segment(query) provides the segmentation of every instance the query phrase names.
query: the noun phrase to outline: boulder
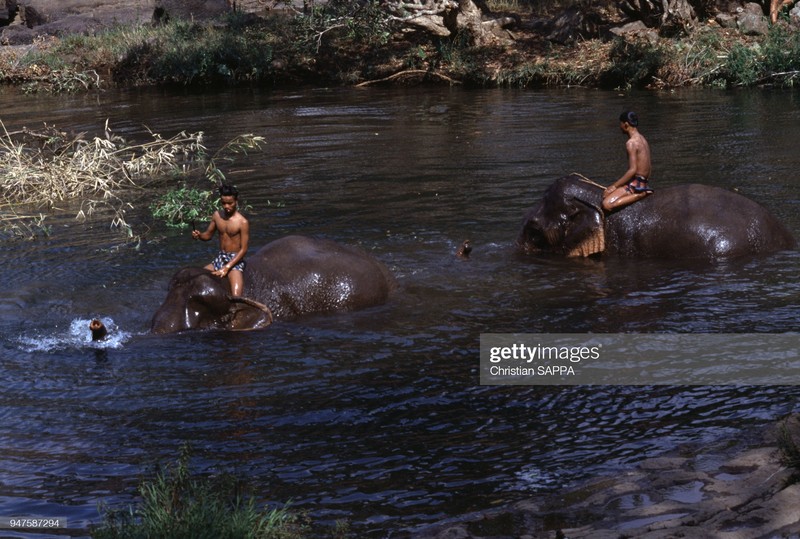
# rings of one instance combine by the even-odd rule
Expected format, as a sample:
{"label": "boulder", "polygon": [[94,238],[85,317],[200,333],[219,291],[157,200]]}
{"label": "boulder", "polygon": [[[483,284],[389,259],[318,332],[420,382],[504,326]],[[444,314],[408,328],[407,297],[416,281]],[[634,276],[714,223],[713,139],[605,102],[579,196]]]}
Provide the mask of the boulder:
{"label": "boulder", "polygon": [[0,33],[0,45],[9,45],[13,46],[20,45],[32,44],[37,34],[31,29],[23,25],[17,24],[3,27]]}
{"label": "boulder", "polygon": [[582,36],[582,28],[584,21],[584,16],[580,9],[573,8],[569,8],[554,19],[551,26],[551,31],[547,37],[548,40],[562,44],[570,43]]}
{"label": "boulder", "polygon": [[540,539],[567,537],[571,539],[615,539],[630,537],[645,539],[706,538],[744,539],[749,538],[800,537],[800,436],[800,416],[794,414],[762,431],[730,441],[723,441],[716,447],[680,448],[679,454],[658,456],[643,460],[634,468],[603,476],[506,506],[468,514],[418,531],[414,537],[428,539],[497,539],[509,537]]}
{"label": "boulder", "polygon": [[691,4],[686,0],[664,0],[665,7],[659,31],[660,35],[667,37],[673,37],[682,34],[688,33],[697,23],[697,16]]}
{"label": "boulder", "polygon": [[735,29],[738,27],[737,22],[737,17],[730,13],[721,12],[716,15],[714,19],[721,28]]}
{"label": "boulder", "polygon": [[800,27],[800,4],[799,4],[792,8],[789,14],[790,23],[795,27]]}
{"label": "boulder", "polygon": [[204,20],[216,18],[232,9],[233,0],[6,0],[6,12],[0,11],[0,21],[5,14],[7,24],[0,33],[0,43],[9,45],[30,44],[39,35],[91,34],[120,25],[142,24],[152,22],[156,13],[160,13],[160,18],[166,17],[196,20]]}
{"label": "boulder", "polygon": [[766,17],[761,13],[757,14],[747,11],[745,11],[737,16],[737,26],[740,32],[746,35],[766,35],[769,31],[769,25]]}
{"label": "boulder", "polygon": [[194,19],[202,20],[216,18],[232,9],[234,1],[232,0],[151,0],[154,9],[159,8],[171,18]]}
{"label": "boulder", "polygon": [[764,16],[764,12],[760,4],[753,2],[747,2],[742,8],[741,13],[747,13],[755,15]]}
{"label": "boulder", "polygon": [[609,30],[611,34],[625,39],[628,37],[638,37],[643,38],[652,44],[658,42],[658,32],[654,29],[649,28],[641,21],[634,21],[619,27],[615,27]]}
{"label": "boulder", "polygon": [[60,20],[68,16],[79,16],[95,18],[106,21],[133,22],[151,20],[155,0],[17,0],[18,16],[21,22],[30,28]]}

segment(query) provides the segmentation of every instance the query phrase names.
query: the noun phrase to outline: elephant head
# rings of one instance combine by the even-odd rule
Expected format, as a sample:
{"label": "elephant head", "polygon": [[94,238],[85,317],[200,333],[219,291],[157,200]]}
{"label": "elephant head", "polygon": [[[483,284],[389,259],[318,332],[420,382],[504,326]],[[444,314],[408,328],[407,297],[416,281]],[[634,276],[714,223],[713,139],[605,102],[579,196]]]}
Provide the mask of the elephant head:
{"label": "elephant head", "polygon": [[167,297],[152,319],[151,330],[155,333],[166,333],[200,328],[205,330],[214,328],[233,330],[254,329],[266,327],[272,323],[272,314],[265,305],[246,298],[231,296],[228,281],[214,276],[207,270],[199,268],[186,268],[175,274],[170,283]]}
{"label": "elephant head", "polygon": [[525,253],[550,252],[570,256],[587,256],[605,251],[604,232],[604,214],[601,206],[603,187],[576,174],[558,179],[547,189],[540,203],[532,208],[524,217],[521,231],[517,239],[517,245]]}

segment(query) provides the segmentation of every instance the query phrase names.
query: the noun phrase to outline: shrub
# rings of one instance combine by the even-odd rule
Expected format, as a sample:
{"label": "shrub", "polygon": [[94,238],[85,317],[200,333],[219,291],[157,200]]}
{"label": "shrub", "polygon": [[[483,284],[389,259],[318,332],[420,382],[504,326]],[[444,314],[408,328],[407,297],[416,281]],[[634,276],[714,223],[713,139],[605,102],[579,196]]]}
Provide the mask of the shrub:
{"label": "shrub", "polygon": [[196,221],[201,219],[206,220],[215,210],[217,206],[217,200],[212,191],[196,189],[184,186],[161,195],[150,207],[154,218],[163,220],[169,227],[184,228],[190,225],[197,230]]}
{"label": "shrub", "polygon": [[759,79],[761,71],[761,66],[759,58],[759,51],[760,47],[745,45],[741,43],[735,43],[728,54],[726,63],[723,68],[723,78],[727,81],[728,85],[739,86],[752,86]]}
{"label": "shrub", "polygon": [[336,0],[319,5],[314,5],[304,13],[297,14],[293,19],[291,25],[298,49],[306,54],[318,54],[324,47],[335,45],[338,38],[351,41],[355,45],[385,45],[391,36],[390,18],[386,10],[376,0],[370,0],[363,2],[355,0]]}
{"label": "shrub", "polygon": [[146,539],[158,537],[174,539],[292,539],[302,537],[304,526],[286,509],[260,509],[252,496],[244,496],[237,481],[229,476],[201,479],[190,476],[189,468],[190,450],[185,444],[175,465],[156,472],[154,479],[142,481],[137,489],[141,499],[136,507],[116,510],[104,509],[104,522],[92,530],[92,537],[96,539]]}
{"label": "shrub", "polygon": [[628,41],[618,38],[614,42],[609,53],[611,64],[601,78],[601,84],[610,87],[619,87],[628,88],[642,86],[650,82],[665,62],[665,51],[657,44],[650,43],[645,39],[638,39],[634,41]]}
{"label": "shrub", "polygon": [[788,87],[792,85],[800,70],[800,32],[789,30],[782,25],[773,25],[763,45],[763,68],[766,72],[764,76],[781,82]]}
{"label": "shrub", "polygon": [[0,229],[16,237],[35,237],[38,232],[49,233],[49,227],[44,226],[44,214],[22,216],[15,210],[21,205],[55,209],[58,203],[69,200],[82,202],[77,218],[85,219],[101,209],[112,213],[111,226],[124,230],[130,239],[134,237],[132,225],[127,222],[126,212],[133,207],[129,201],[144,187],[160,185],[177,178],[185,181],[173,193],[167,192],[151,209],[170,226],[183,226],[203,212],[206,218],[211,212],[207,211],[216,201],[209,190],[187,189],[185,178],[200,176],[206,185],[218,185],[225,182],[225,176],[220,167],[220,163],[233,160],[232,154],[240,154],[261,149],[265,138],[249,134],[239,135],[224,145],[210,158],[203,143],[203,133],[180,133],[168,139],[151,132],[152,140],[138,144],[129,142],[105,125],[104,136],[87,139],[84,134],[70,134],[47,125],[39,131],[26,130],[8,134],[0,121],[0,166],[4,171],[0,184]]}
{"label": "shrub", "polygon": [[790,419],[785,419],[779,427],[777,444],[780,451],[780,456],[782,464],[790,470],[790,474],[786,481],[786,486],[800,482],[800,449],[794,439],[787,424]]}

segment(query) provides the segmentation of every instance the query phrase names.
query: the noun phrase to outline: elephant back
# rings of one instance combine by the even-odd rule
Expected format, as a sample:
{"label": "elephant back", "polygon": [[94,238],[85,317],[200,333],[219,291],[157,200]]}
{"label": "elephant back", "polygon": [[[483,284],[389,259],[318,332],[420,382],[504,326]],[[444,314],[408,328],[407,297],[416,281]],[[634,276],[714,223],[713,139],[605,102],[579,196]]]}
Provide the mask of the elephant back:
{"label": "elephant back", "polygon": [[268,244],[249,257],[245,282],[245,295],[267,304],[276,318],[291,318],[305,314],[352,310],[385,303],[393,287],[393,282],[388,267],[361,249],[324,239],[293,235],[281,238]]}
{"label": "elephant back", "polygon": [[796,242],[786,227],[762,205],[734,191],[701,184],[683,184],[659,189],[649,196],[606,217],[606,249],[608,253],[629,257],[689,258],[721,259],[773,252],[793,248]]}

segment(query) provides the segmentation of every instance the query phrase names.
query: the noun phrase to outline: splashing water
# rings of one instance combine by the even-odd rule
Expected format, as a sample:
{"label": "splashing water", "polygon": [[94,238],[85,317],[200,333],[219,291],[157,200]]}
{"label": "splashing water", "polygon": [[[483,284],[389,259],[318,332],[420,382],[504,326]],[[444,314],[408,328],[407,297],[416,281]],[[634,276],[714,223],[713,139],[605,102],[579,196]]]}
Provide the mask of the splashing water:
{"label": "splashing water", "polygon": [[122,331],[111,318],[98,318],[104,323],[108,333],[103,340],[92,341],[92,334],[89,328],[92,319],[81,319],[72,320],[67,331],[62,333],[58,328],[49,335],[23,336],[18,339],[23,350],[27,352],[46,352],[68,348],[118,349],[132,336],[129,332]]}

